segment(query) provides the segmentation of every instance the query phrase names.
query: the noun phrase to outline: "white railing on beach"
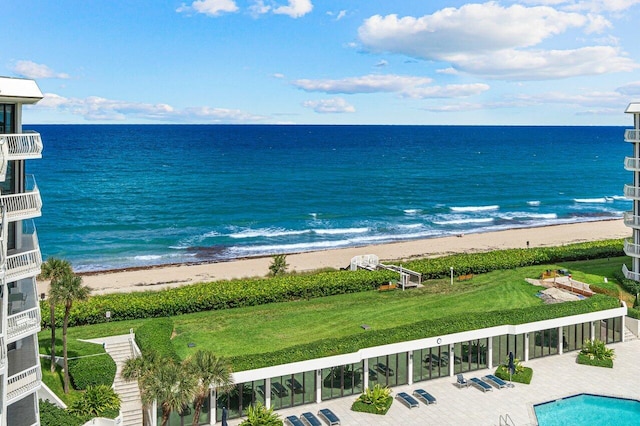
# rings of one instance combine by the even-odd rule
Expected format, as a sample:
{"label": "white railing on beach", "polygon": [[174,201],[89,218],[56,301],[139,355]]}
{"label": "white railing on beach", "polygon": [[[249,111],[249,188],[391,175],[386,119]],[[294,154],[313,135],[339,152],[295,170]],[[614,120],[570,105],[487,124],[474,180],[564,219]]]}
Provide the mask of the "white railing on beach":
{"label": "white railing on beach", "polygon": [[632,239],[625,239],[624,244],[624,252],[629,256],[636,257],[640,257],[640,245],[638,244],[634,244]]}
{"label": "white railing on beach", "polygon": [[0,195],[0,203],[6,207],[6,218],[11,221],[23,220],[40,216],[42,207],[42,202],[40,193],[34,177],[31,175],[27,175],[27,190],[23,193]]}
{"label": "white railing on beach", "polygon": [[630,129],[626,130],[625,131],[625,135],[624,137],[626,142],[640,142],[640,130]]}
{"label": "white railing on beach", "polygon": [[640,159],[637,159],[633,157],[625,157],[624,164],[624,166],[625,170],[632,171],[636,171],[640,170]]}
{"label": "white railing on beach", "polygon": [[12,315],[7,318],[7,336],[10,340],[23,334],[29,334],[34,331],[39,331],[40,323],[41,319],[39,306],[19,313],[15,315]]}
{"label": "white railing on beach", "polygon": [[26,132],[19,134],[0,134],[0,182],[5,180],[7,165],[10,160],[17,160],[41,158],[43,147],[40,134],[36,132]]}
{"label": "white railing on beach", "polygon": [[640,216],[634,215],[632,211],[628,211],[623,213],[623,218],[624,224],[628,227],[640,227]]}
{"label": "white railing on beach", "polygon": [[630,184],[628,184],[624,186],[624,196],[628,198],[640,199],[640,188],[637,187]]}
{"label": "white railing on beach", "polygon": [[626,278],[631,280],[640,281],[640,273],[636,272],[630,271],[626,265],[627,264],[623,264],[622,269],[622,271],[625,277]]}
{"label": "white railing on beach", "polygon": [[8,405],[14,401],[27,394],[40,386],[41,376],[40,366],[36,365],[32,367],[8,378],[7,385],[6,401]]}

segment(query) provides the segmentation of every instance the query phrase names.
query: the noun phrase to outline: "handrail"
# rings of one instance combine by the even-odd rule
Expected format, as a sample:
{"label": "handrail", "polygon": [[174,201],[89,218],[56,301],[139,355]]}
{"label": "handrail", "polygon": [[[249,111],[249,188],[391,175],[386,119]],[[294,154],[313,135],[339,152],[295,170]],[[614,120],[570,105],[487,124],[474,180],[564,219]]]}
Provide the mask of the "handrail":
{"label": "handrail", "polygon": [[4,336],[0,335],[0,368],[4,367],[6,364],[7,357],[7,353],[5,341]]}
{"label": "handrail", "polygon": [[0,144],[7,145],[8,159],[14,159],[41,158],[43,146],[40,134],[34,131],[27,131],[22,133],[8,134],[0,134]]}
{"label": "handrail", "polygon": [[0,198],[0,203],[6,207],[8,221],[22,220],[39,216],[41,215],[42,203],[40,192],[36,183],[35,179],[32,175],[28,175],[27,183],[31,183],[31,188],[24,192],[20,193],[1,195]]}
{"label": "handrail", "polygon": [[500,415],[499,421],[499,425],[502,426],[515,426],[515,423],[508,413],[503,416],[504,415]]}
{"label": "handrail", "polygon": [[636,272],[630,271],[626,265],[627,264],[623,264],[622,269],[622,271],[625,277],[626,278],[631,280],[640,281],[640,273]]}
{"label": "handrail", "polygon": [[41,371],[38,364],[32,367],[8,378],[7,383],[7,388],[6,399],[7,403],[11,403],[14,400],[36,388],[39,386],[41,379]]}
{"label": "handrail", "polygon": [[627,211],[623,213],[623,220],[625,225],[629,227],[640,227],[640,216],[636,215],[635,216],[633,211]]}
{"label": "handrail", "polygon": [[625,253],[626,254],[633,257],[640,257],[640,246],[639,244],[635,244],[632,239],[625,239],[624,242],[623,249]]}
{"label": "handrail", "polygon": [[624,162],[624,166],[625,170],[631,171],[635,171],[640,169],[640,159],[632,157],[625,157]]}
{"label": "handrail", "polygon": [[8,316],[7,321],[7,335],[8,339],[12,339],[24,333],[36,330],[39,328],[41,320],[40,311],[39,306],[31,309],[26,310],[14,315]]}
{"label": "handrail", "polygon": [[626,130],[625,131],[625,136],[624,134],[625,141],[630,142],[640,142],[640,130],[630,129]]}
{"label": "handrail", "polygon": [[5,275],[7,282],[15,281],[19,279],[25,278],[39,274],[42,262],[42,257],[40,249],[36,245],[36,248],[28,251],[20,252],[6,257],[6,270]]}
{"label": "handrail", "polygon": [[624,184],[624,196],[628,198],[636,198],[636,199],[640,198],[640,188],[630,184],[626,184],[625,186]]}

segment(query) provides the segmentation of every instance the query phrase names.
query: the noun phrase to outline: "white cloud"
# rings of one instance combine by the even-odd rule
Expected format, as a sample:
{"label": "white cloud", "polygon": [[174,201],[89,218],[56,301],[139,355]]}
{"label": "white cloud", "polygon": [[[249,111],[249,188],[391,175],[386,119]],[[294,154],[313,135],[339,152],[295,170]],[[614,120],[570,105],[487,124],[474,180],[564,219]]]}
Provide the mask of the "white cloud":
{"label": "white cloud", "polygon": [[[590,46],[564,50],[546,50],[534,48],[544,41],[572,29],[580,29],[587,34],[601,32],[611,26],[610,22],[602,16],[560,11],[548,6],[527,7],[516,4],[505,8],[494,1],[482,4],[468,4],[458,8],[446,8],[422,17],[372,16],[365,21],[358,31],[361,42],[372,51],[398,53],[421,59],[446,62],[457,70],[492,78],[533,80],[550,79],[633,70],[638,66],[619,50],[608,46]],[[550,1],[546,4],[557,4],[564,3]],[[608,63],[597,63],[604,60]]]}
{"label": "white cloud", "polygon": [[189,6],[183,3],[181,6],[176,9],[176,12],[181,13],[185,12],[188,13],[193,12],[210,16],[218,16],[225,12],[229,13],[238,11],[238,8],[234,0],[196,0]]}
{"label": "white cloud", "polygon": [[640,96],[640,81],[635,82],[629,83],[618,88],[615,90],[619,93],[626,96]]}
{"label": "white cloud", "polygon": [[356,111],[354,106],[351,105],[342,98],[334,98],[330,99],[316,100],[311,100],[303,102],[303,106],[309,108],[313,109],[316,113],[320,113],[324,114],[329,113],[352,113]]}
{"label": "white cloud", "polygon": [[48,78],[67,79],[71,77],[68,74],[64,73],[58,73],[54,71],[47,66],[42,64],[38,64],[34,62],[25,60],[21,60],[16,62],[12,69],[13,72],[22,77],[33,79],[43,79]]}
{"label": "white cloud", "polygon": [[266,117],[251,114],[240,110],[208,107],[190,107],[182,109],[176,109],[167,104],[152,104],[108,99],[94,96],[85,98],[66,98],[53,93],[46,93],[43,99],[33,108],[54,110],[80,116],[89,121],[122,121],[133,118],[166,122],[229,123],[252,123],[265,121]]}
{"label": "white cloud", "polygon": [[442,69],[440,69],[436,70],[436,73],[441,74],[451,75],[455,75],[459,74],[459,71],[454,68],[450,67]]}
{"label": "white cloud", "polygon": [[567,1],[562,3],[567,3],[565,7],[567,10],[584,11],[588,11],[594,13],[608,12],[611,13],[619,13],[637,4],[640,4],[640,0],[587,0],[585,1]]}
{"label": "white cloud", "polygon": [[269,12],[271,10],[271,6],[267,5],[265,5],[263,0],[254,0],[254,2],[249,8],[251,15],[255,17],[259,15],[265,14]]}
{"label": "white cloud", "polygon": [[273,13],[286,15],[293,18],[298,18],[303,16],[312,11],[313,7],[311,0],[288,0],[288,4],[285,6],[278,6],[273,8]]}
{"label": "white cloud", "polygon": [[281,79],[285,78],[285,75],[281,73],[275,73],[271,76],[277,79]]}
{"label": "white cloud", "polygon": [[396,93],[400,96],[408,98],[443,98],[472,96],[488,90],[489,86],[485,84],[467,84],[439,86],[430,86],[432,79],[425,77],[420,77],[393,75],[375,75],[371,74],[358,77],[352,77],[336,80],[329,80],[325,79],[317,80],[302,79],[293,82],[294,86],[309,92],[321,92],[333,94],[341,93],[350,94],[375,93]]}

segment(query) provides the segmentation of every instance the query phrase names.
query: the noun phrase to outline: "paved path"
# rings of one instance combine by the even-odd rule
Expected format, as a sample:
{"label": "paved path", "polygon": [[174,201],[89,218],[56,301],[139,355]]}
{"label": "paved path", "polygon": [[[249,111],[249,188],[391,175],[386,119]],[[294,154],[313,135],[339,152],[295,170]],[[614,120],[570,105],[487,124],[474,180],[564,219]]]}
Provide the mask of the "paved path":
{"label": "paved path", "polygon": [[[499,425],[499,416],[509,414],[516,426],[537,425],[531,405],[583,392],[635,398],[640,399],[640,383],[637,378],[640,373],[640,339],[607,346],[615,349],[616,356],[613,369],[580,365],[576,363],[577,352],[532,360],[523,364],[534,369],[533,379],[530,385],[517,384],[511,389],[494,390],[484,393],[475,388],[458,389],[454,384],[455,378],[450,377],[417,383],[411,386],[393,387],[393,393],[404,391],[412,393],[413,389],[424,388],[438,399],[438,404],[427,406],[421,403],[419,408],[409,409],[396,399],[386,416],[381,416],[353,412],[349,409],[356,396],[352,396],[317,404],[301,406],[277,411],[281,418],[291,415],[299,416],[303,412],[310,411],[316,413],[321,408],[330,408],[341,420],[342,426],[355,425],[379,426],[390,425],[422,425],[431,424],[456,426],[466,424],[481,425]],[[467,378],[480,377],[493,371],[485,370],[464,374]],[[229,421],[230,426],[239,425],[240,419]]]}

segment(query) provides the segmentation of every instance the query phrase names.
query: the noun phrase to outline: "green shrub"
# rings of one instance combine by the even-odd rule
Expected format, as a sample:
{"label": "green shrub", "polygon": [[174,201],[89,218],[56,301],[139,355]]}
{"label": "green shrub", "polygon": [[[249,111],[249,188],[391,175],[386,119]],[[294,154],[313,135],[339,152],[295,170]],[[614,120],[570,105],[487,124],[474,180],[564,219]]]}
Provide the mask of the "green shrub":
{"label": "green shrub", "polygon": [[247,418],[239,426],[283,426],[283,422],[277,413],[275,413],[273,408],[266,408],[261,402],[257,402],[255,406],[251,405],[248,407]]}
{"label": "green shrub", "polygon": [[617,298],[621,297],[620,296],[620,292],[619,289],[615,288],[604,287],[599,285],[590,284],[589,287],[594,293],[602,294]]}
{"label": "green shrub", "polygon": [[90,419],[87,417],[82,418],[72,414],[50,402],[45,400],[39,400],[39,410],[40,424],[43,426],[80,426]]}
{"label": "green shrub", "polygon": [[365,390],[352,405],[352,410],[354,411],[385,415],[393,402],[391,395],[391,390],[387,387],[383,387],[379,384],[375,384],[373,388],[366,388]]}
{"label": "green shrub", "polygon": [[579,353],[576,361],[578,364],[594,366],[610,368],[613,368],[613,359],[605,359],[601,360],[593,358],[585,354]]}
{"label": "green shrub", "polygon": [[530,367],[525,367],[523,366],[519,372],[516,369],[516,374],[510,376],[507,365],[501,365],[495,370],[495,375],[503,380],[508,381],[512,381],[518,383],[526,384],[530,384],[532,379],[533,371]]}
{"label": "green shrub", "polygon": [[107,353],[96,356],[89,356],[81,358],[69,360],[69,373],[74,389],[79,390],[84,390],[91,386],[103,385],[112,386],[116,372],[116,365],[114,361]]}
{"label": "green shrub", "polygon": [[591,365],[612,368],[615,355],[614,349],[607,348],[603,341],[596,339],[592,341],[587,339],[584,343],[583,347],[578,355],[577,362],[581,364]]}
{"label": "green shrub", "polygon": [[109,417],[113,418],[118,416],[121,403],[120,397],[118,396],[110,385],[99,385],[95,386],[89,386],[79,399],[75,400],[67,411],[79,417]]}
{"label": "green shrub", "polygon": [[135,340],[143,355],[153,352],[160,358],[173,360],[177,362],[181,361],[171,342],[171,338],[174,327],[172,318],[157,318],[146,322],[136,331]]}
{"label": "green shrub", "polygon": [[621,285],[627,292],[633,295],[637,295],[640,291],[640,282],[635,281],[633,280],[627,279],[621,271],[617,271],[614,273],[614,277]]}
{"label": "green shrub", "polygon": [[640,320],[640,309],[628,308],[627,312],[627,316],[628,316],[635,319]]}

